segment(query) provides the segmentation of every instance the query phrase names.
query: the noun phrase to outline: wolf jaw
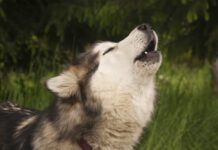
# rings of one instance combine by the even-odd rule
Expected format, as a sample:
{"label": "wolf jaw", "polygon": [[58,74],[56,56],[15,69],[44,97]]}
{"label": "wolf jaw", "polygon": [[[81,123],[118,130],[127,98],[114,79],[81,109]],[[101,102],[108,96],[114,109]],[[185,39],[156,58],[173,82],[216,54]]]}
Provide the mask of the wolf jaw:
{"label": "wolf jaw", "polygon": [[[83,138],[91,145],[94,150],[100,149],[107,150],[111,149],[117,150],[119,149],[132,150],[135,145],[138,141],[143,129],[147,124],[154,109],[155,89],[154,80],[154,76],[161,63],[161,53],[157,51],[158,38],[155,32],[147,24],[142,24],[134,29],[127,37],[118,43],[110,42],[104,42],[95,44],[91,49],[80,56],[74,64],[61,74],[48,80],[46,84],[48,89],[57,97],[53,104],[41,113],[30,115],[26,115],[22,113],[22,109],[18,111],[11,111],[20,118],[14,125],[15,130],[11,140],[14,147],[10,147],[10,143],[2,142],[0,138],[0,145],[7,147],[11,150],[16,149],[21,150],[45,150],[54,149],[58,150],[65,149],[81,149],[76,140]],[[4,122],[3,116],[11,116],[9,112],[0,108],[0,127]],[[0,131],[0,137],[3,137],[11,132],[4,131]],[[144,57],[138,60],[134,61],[143,52],[147,52]]]}
{"label": "wolf jaw", "polygon": [[158,53],[157,51],[157,47],[158,39],[157,35],[155,31],[153,31],[152,39],[151,40],[148,45],[134,60],[134,62],[139,61],[151,61],[158,62],[160,58]]}

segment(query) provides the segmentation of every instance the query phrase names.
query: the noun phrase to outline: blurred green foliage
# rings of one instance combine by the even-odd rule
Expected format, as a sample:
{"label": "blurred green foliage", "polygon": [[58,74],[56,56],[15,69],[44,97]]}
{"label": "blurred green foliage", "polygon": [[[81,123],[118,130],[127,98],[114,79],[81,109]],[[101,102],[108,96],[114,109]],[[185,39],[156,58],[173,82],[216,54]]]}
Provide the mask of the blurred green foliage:
{"label": "blurred green foliage", "polygon": [[206,58],[210,60],[218,53],[218,43],[217,45],[218,33],[217,16],[218,12],[216,0],[148,0],[138,0],[134,1],[130,0],[95,0],[91,1],[87,0],[20,0],[0,0],[0,69],[5,70],[26,70],[32,61],[35,61],[33,67],[37,67],[39,63],[50,67],[55,63],[63,63],[70,62],[78,51],[83,51],[85,44],[98,40],[119,40],[129,33],[135,26],[144,22],[148,22],[159,33],[160,39],[160,49],[165,51],[168,57],[181,62],[186,58],[189,62],[195,60],[203,62]]}

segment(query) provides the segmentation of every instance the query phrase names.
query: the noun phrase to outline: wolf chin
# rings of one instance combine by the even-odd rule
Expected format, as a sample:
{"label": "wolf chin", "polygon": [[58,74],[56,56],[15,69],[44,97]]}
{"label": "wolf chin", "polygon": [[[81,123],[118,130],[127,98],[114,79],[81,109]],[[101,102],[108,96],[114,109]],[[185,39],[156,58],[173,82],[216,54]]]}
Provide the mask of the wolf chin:
{"label": "wolf chin", "polygon": [[[125,38],[119,42],[104,42],[96,43],[84,53],[82,53],[70,67],[57,76],[51,78],[46,81],[46,86],[56,97],[50,106],[41,112],[35,110],[23,108],[9,102],[2,103],[0,106],[0,150],[78,150],[82,149],[105,150],[132,150],[139,140],[140,136],[150,119],[154,109],[155,93],[155,75],[159,68],[162,60],[161,53],[157,51],[158,39],[156,32],[147,24],[143,24],[138,26]],[[81,138],[89,147],[80,145]]]}

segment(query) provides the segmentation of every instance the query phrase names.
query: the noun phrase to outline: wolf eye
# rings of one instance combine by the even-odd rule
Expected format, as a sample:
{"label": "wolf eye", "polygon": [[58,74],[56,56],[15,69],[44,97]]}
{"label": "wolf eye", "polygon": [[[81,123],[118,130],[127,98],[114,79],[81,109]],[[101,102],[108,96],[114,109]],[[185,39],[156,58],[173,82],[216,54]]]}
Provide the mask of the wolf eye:
{"label": "wolf eye", "polygon": [[103,53],[103,55],[107,54],[108,53],[114,49],[114,47],[112,47],[110,48]]}

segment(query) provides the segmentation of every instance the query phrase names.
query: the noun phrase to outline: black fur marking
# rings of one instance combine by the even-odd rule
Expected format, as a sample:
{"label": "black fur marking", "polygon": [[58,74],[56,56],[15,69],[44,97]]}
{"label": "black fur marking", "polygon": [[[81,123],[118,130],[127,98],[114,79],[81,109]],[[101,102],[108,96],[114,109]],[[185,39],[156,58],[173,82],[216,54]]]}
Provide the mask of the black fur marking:
{"label": "black fur marking", "polygon": [[98,65],[96,65],[92,70],[91,69],[84,78],[84,79],[79,82],[80,92],[82,103],[84,104],[84,108],[87,115],[91,117],[95,117],[100,115],[101,111],[100,102],[98,102],[98,100],[91,95],[88,94],[88,91],[90,87],[89,88],[89,83],[92,76],[94,74],[98,67]]}
{"label": "black fur marking", "polygon": [[105,55],[115,49],[113,48],[115,47],[112,47],[110,48],[103,53],[103,55]]}
{"label": "black fur marking", "polygon": [[[32,144],[33,136],[34,136],[33,132],[34,133],[39,121],[39,118],[37,118],[37,119],[30,123],[19,131],[19,135],[18,133],[15,137],[14,135],[15,139],[17,148],[18,147],[20,147],[20,150],[32,150],[33,148],[31,144]],[[22,146],[20,146],[21,144],[22,142]]]}
{"label": "black fur marking", "polygon": [[[27,119],[32,116],[35,116],[38,112],[34,110],[23,108],[18,107],[18,106],[13,104],[9,102],[4,103],[0,104],[0,149],[3,150],[32,150],[32,148],[30,142],[32,138],[32,132],[33,126],[31,125],[26,126],[20,133],[18,137],[15,138],[14,136],[17,131],[17,127],[23,120]],[[28,115],[27,113],[28,111]]]}
{"label": "black fur marking", "polygon": [[98,57],[98,53],[93,53],[92,51],[88,51],[83,53],[82,53],[79,55],[78,56],[73,62],[72,64],[73,66],[76,65],[86,65],[88,67],[87,65],[92,65],[93,62],[96,62],[96,58]]}
{"label": "black fur marking", "polygon": [[89,70],[87,72],[83,79],[79,81],[79,95],[74,96],[80,99],[79,100],[83,103],[85,112],[88,116],[93,117],[99,116],[101,112],[101,108],[99,102],[92,96],[88,94],[89,88],[89,83],[91,79],[91,78],[98,68],[99,65],[97,61],[99,54],[97,53],[92,54],[91,52],[87,52],[81,55],[80,56],[75,64],[83,66]]}

